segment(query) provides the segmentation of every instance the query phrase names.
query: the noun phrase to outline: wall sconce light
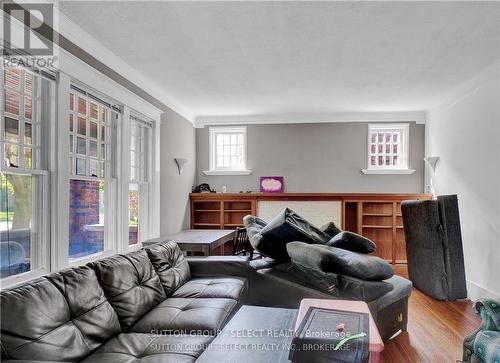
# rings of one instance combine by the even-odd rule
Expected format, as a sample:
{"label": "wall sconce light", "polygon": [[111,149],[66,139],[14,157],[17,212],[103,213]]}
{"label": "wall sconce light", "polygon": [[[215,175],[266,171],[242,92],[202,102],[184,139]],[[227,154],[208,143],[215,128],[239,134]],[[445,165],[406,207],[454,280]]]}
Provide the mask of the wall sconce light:
{"label": "wall sconce light", "polygon": [[174,158],[175,161],[177,165],[179,176],[180,174],[181,176],[184,165],[189,161],[187,159],[181,158]]}
{"label": "wall sconce light", "polygon": [[429,157],[425,157],[424,160],[432,169],[433,173],[435,171],[436,163],[438,162],[439,158],[439,156],[433,156]]}
{"label": "wall sconce light", "polygon": [[433,178],[435,171],[436,165],[439,160],[439,156],[432,156],[428,157],[425,157],[424,160],[425,161],[427,165],[429,165],[432,170],[431,177],[430,175],[429,191],[433,196],[435,199],[436,195],[435,189],[433,183]]}

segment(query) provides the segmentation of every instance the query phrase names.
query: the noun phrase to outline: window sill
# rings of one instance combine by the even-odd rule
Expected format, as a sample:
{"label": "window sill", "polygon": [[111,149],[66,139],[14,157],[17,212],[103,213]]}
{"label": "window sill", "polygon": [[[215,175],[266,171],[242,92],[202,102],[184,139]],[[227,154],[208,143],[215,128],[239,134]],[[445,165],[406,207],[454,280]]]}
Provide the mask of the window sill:
{"label": "window sill", "polygon": [[69,257],[69,267],[76,267],[84,265],[88,263],[96,261],[105,258],[115,255],[117,252],[113,250],[108,250],[106,251],[100,252],[80,257],[73,258]]}
{"label": "window sill", "polygon": [[203,174],[211,176],[222,175],[250,175],[252,172],[252,170],[205,170],[207,171],[203,171]]}
{"label": "window sill", "polygon": [[409,175],[414,173],[416,169],[363,169],[360,171],[364,174],[371,175],[386,175],[390,174],[397,175]]}

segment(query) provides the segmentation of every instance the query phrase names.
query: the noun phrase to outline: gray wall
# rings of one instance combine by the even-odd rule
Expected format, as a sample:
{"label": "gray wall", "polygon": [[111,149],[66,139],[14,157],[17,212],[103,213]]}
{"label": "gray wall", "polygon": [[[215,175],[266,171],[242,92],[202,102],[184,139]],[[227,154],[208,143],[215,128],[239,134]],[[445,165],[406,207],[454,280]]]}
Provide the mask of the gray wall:
{"label": "gray wall", "polygon": [[430,156],[440,156],[434,174],[427,172],[433,179],[433,184],[437,194],[458,194],[468,293],[472,300],[482,297],[500,297],[500,171],[499,167],[500,145],[498,138],[500,131],[500,63],[462,86],[447,102],[429,113],[426,140],[426,154]]}
{"label": "gray wall", "polygon": [[307,124],[249,125],[247,129],[248,147],[248,168],[254,170],[250,176],[206,176],[201,172],[209,168],[209,127],[196,129],[197,161],[197,183],[207,182],[218,191],[222,190],[222,185],[226,185],[228,191],[259,191],[259,177],[267,175],[285,176],[285,191],[292,192],[423,192],[424,180],[424,159],[425,129],[424,125],[411,123],[410,130],[410,154],[409,167],[417,170],[411,175],[363,175],[360,170],[367,167],[367,123],[317,123]]}
{"label": "gray wall", "polygon": [[[162,115],[161,130],[161,149],[160,153],[161,173],[160,199],[161,224],[160,228],[161,234],[173,233],[185,228],[189,228],[189,195],[192,186],[195,182],[196,152],[195,151],[195,132],[192,124],[188,121],[173,111],[167,111]],[[184,158],[189,160],[184,167],[181,175],[178,174],[178,170],[174,158]]]}

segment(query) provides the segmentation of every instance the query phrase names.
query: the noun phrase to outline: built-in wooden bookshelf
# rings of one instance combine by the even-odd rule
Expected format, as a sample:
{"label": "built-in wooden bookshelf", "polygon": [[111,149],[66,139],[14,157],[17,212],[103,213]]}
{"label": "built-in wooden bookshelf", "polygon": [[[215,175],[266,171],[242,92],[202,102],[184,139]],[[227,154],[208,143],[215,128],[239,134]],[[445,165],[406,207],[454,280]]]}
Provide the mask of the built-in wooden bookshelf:
{"label": "built-in wooden bookshelf", "polygon": [[340,201],[341,226],[345,230],[355,232],[373,240],[378,247],[374,254],[394,264],[406,264],[406,250],[404,236],[404,231],[401,213],[401,201],[416,199],[430,199],[432,195],[424,194],[404,194],[340,193],[192,193],[190,197],[191,201],[191,228],[198,229],[234,229],[243,225],[243,217],[248,214],[258,215],[257,206],[259,202],[268,201]]}
{"label": "built-in wooden bookshelf", "polygon": [[[401,200],[348,200],[344,201],[345,217],[345,224],[344,229],[360,234],[374,241],[378,247],[374,254],[394,264],[407,263],[403,224],[401,212]],[[424,195],[417,195],[419,199],[429,199],[430,196]],[[407,198],[410,199],[417,199],[417,198]]]}
{"label": "built-in wooden bookshelf", "polygon": [[222,198],[218,200],[201,200],[191,198],[191,228],[196,229],[234,229],[243,226],[243,216],[256,213],[255,200],[251,199],[231,199],[227,200]]}

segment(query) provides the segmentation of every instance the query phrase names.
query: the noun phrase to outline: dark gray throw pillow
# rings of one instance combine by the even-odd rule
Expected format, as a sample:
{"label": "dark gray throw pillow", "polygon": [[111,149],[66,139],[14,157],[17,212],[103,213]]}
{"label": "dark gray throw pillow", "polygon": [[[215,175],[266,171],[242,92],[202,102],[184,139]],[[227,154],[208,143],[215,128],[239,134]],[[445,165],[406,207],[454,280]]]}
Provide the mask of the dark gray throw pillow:
{"label": "dark gray throw pillow", "polygon": [[351,232],[347,231],[343,231],[332,238],[327,244],[328,246],[345,249],[350,251],[362,253],[366,254],[374,252],[376,250],[376,246],[374,242],[367,238],[361,235]]}
{"label": "dark gray throw pillow", "polygon": [[256,250],[258,250],[258,247],[262,238],[260,232],[267,223],[263,220],[255,216],[251,215],[246,215],[243,219],[243,223],[246,229],[249,240],[252,247]]}
{"label": "dark gray throw pillow", "polygon": [[260,232],[261,237],[258,242],[258,246],[253,246],[265,255],[281,261],[288,261],[289,257],[286,250],[286,243],[293,241],[301,241],[307,243],[324,244],[330,240],[329,235],[323,232],[290,209],[286,207],[266,225]]}
{"label": "dark gray throw pillow", "polygon": [[319,229],[324,232],[330,236],[331,237],[333,237],[342,232],[342,228],[341,230],[334,222],[328,222]]}
{"label": "dark gray throw pillow", "polygon": [[376,281],[364,280],[349,276],[329,272],[327,273],[301,264],[292,259],[292,272],[301,280],[305,283],[339,298],[360,300],[368,302],[374,300],[391,291],[394,287],[391,283],[384,281]]}
{"label": "dark gray throw pillow", "polygon": [[292,261],[308,267],[328,273],[328,272],[345,275],[358,278],[364,280],[384,280],[393,276],[394,272],[389,263],[379,257],[371,256],[329,246],[313,244],[307,244],[299,242],[291,242],[286,247],[289,255]]}

